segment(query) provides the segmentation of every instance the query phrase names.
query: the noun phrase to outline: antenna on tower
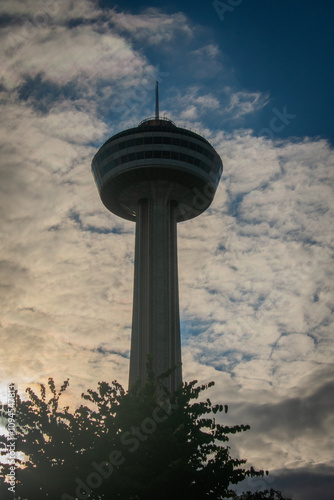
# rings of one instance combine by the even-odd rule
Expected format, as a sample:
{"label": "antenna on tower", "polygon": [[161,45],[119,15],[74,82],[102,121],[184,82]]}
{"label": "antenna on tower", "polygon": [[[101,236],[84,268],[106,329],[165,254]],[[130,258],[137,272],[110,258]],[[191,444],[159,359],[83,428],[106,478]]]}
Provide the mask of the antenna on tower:
{"label": "antenna on tower", "polygon": [[155,119],[159,120],[159,103],[158,86],[158,81],[156,81],[156,96],[155,113]]}

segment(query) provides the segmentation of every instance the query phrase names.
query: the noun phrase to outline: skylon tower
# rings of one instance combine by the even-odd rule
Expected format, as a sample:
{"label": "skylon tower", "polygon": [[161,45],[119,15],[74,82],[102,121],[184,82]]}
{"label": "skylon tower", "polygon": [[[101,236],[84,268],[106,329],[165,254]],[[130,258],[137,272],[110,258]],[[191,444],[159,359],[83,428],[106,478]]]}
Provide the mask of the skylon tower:
{"label": "skylon tower", "polygon": [[113,136],[106,141],[93,158],[92,169],[102,202],[114,214],[136,223],[133,309],[129,385],[133,385],[139,377],[145,381],[147,354],[152,355],[154,372],[157,376],[178,364],[178,369],[173,372],[166,384],[172,392],[182,383],[177,254],[177,223],[191,219],[203,213],[211,204],[222,173],[222,161],[215,149],[201,136],[191,131],[178,127],[170,120],[159,116],[158,83],[156,83],[156,116],[143,120],[137,127],[128,129]]}

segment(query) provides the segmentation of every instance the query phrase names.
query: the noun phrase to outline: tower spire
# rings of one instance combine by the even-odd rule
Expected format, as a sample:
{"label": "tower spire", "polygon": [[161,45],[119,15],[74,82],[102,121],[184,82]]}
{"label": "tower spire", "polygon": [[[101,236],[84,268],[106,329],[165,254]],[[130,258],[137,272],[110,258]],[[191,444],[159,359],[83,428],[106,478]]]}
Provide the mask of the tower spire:
{"label": "tower spire", "polygon": [[159,103],[158,86],[158,81],[156,81],[156,88],[155,92],[156,96],[155,111],[155,119],[159,120]]}

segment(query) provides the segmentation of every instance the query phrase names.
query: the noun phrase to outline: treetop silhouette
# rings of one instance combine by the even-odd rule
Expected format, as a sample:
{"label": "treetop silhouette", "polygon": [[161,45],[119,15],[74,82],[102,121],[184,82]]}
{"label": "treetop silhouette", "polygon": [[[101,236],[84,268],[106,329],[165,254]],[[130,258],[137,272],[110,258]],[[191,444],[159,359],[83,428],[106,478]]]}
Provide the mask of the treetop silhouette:
{"label": "treetop silhouette", "polygon": [[[213,404],[208,397],[205,401],[198,401],[200,394],[214,384],[197,385],[197,381],[183,384],[173,395],[162,384],[163,376],[156,378],[148,366],[148,379],[143,385],[139,383],[127,392],[115,380],[111,384],[100,381],[96,391],[90,390],[81,396],[88,403],[71,412],[68,407],[60,407],[60,400],[70,381],[65,381],[57,393],[53,378],[48,379],[48,399],[45,385],[40,384],[40,396],[28,387],[29,400],[24,402],[16,392],[16,451],[25,454],[16,459],[16,488],[15,495],[23,500],[37,500],[46,498],[67,500],[84,499],[157,500],[212,499],[221,500],[226,498],[282,500],[282,496],[273,490],[254,494],[248,493],[238,497],[232,487],[248,477],[264,475],[263,471],[245,468],[246,460],[230,457],[229,435],[248,430],[248,425],[227,426],[217,422],[215,417],[228,411],[227,405]],[[0,489],[1,499],[13,498],[13,494],[8,490],[9,483],[2,482]],[[2,464],[0,478],[8,480],[9,464]],[[0,436],[2,447],[1,455],[5,456],[8,437]]]}

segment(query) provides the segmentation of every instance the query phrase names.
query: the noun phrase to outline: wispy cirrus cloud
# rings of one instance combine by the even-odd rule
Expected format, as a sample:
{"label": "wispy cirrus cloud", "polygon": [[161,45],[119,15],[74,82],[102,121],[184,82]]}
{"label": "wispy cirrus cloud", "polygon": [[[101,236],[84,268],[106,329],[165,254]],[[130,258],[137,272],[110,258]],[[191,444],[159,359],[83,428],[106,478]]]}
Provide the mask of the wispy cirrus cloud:
{"label": "wispy cirrus cloud", "polygon": [[146,44],[153,45],[162,43],[167,44],[176,40],[177,37],[183,36],[188,39],[193,37],[194,31],[187,17],[181,12],[170,15],[155,7],[143,9],[142,13],[134,15],[128,12],[119,11],[114,9],[110,20],[112,25],[117,31],[136,39],[142,41]]}
{"label": "wispy cirrus cloud", "polygon": [[221,61],[222,54],[219,48],[216,44],[211,43],[209,44],[203,45],[196,49],[190,52],[189,56],[189,66],[194,79],[199,80],[212,80],[224,71],[224,67]]}
{"label": "wispy cirrus cloud", "polygon": [[[184,126],[197,128],[202,127],[201,121],[206,120],[218,120],[226,129],[226,124],[242,126],[244,117],[248,115],[255,115],[266,106],[269,101],[268,94],[261,92],[256,92],[238,91],[228,87],[213,93],[209,88],[203,87],[196,85],[190,85],[185,88],[174,88],[169,90],[170,95],[164,101],[166,107],[169,107],[173,116],[177,116],[182,122]],[[210,59],[207,63],[201,66],[205,72],[210,72]],[[206,131],[206,135],[211,132]]]}
{"label": "wispy cirrus cloud", "polygon": [[236,120],[243,116],[248,114],[253,113],[261,109],[268,104],[269,100],[269,96],[267,93],[257,92],[251,92],[243,90],[239,91],[234,91],[228,87],[224,89],[224,91],[228,98],[228,101],[224,107],[224,111],[231,116]]}

